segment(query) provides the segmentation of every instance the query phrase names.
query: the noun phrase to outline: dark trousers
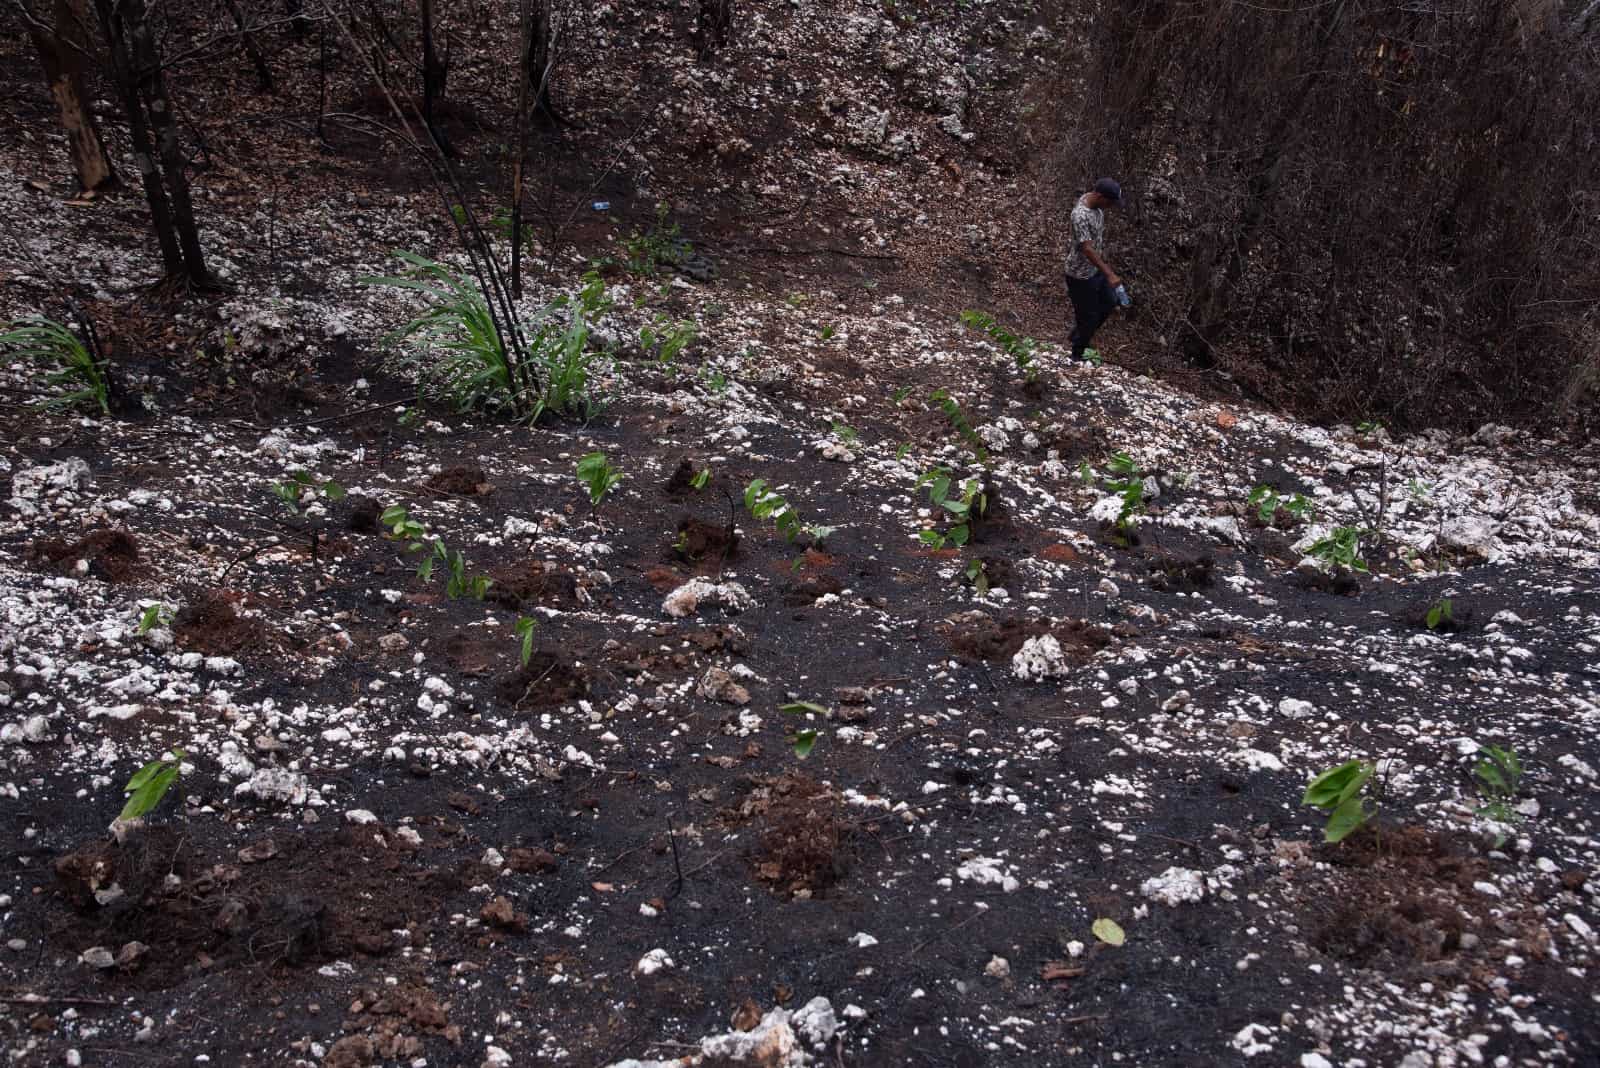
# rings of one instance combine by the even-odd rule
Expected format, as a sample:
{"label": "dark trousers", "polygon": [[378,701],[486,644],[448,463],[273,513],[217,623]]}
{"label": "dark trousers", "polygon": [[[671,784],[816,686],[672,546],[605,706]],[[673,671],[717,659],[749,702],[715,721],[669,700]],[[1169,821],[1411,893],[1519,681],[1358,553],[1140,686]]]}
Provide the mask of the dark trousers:
{"label": "dark trousers", "polygon": [[1074,310],[1074,326],[1071,336],[1071,355],[1073,359],[1081,359],[1096,332],[1110,315],[1117,303],[1107,279],[1102,272],[1097,271],[1086,279],[1067,278],[1068,293]]}

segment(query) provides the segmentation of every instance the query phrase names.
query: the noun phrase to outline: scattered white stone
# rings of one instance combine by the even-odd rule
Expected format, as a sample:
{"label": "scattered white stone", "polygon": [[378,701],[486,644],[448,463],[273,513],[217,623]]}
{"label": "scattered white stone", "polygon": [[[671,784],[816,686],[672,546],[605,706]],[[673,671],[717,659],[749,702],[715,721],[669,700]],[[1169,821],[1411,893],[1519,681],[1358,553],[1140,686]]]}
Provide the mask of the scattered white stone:
{"label": "scattered white stone", "polygon": [[346,821],[355,825],[369,825],[377,822],[378,818],[372,811],[364,809],[352,809],[345,812]]}
{"label": "scattered white stone", "polygon": [[663,970],[675,968],[675,964],[665,949],[657,948],[649,951],[639,960],[634,969],[635,973],[641,976],[651,976]]}
{"label": "scattered white stone", "polygon": [[963,862],[957,869],[957,878],[983,885],[993,885],[1001,887],[1005,893],[1012,893],[1020,887],[1020,881],[1006,871],[1001,861],[995,858],[978,856]]}
{"label": "scattered white stone", "polygon": [[1171,907],[1186,903],[1199,902],[1205,895],[1205,880],[1202,872],[1179,867],[1170,867],[1161,874],[1143,882],[1140,888],[1145,897]]}
{"label": "scattered white stone", "polygon": [[1024,681],[1033,681],[1061,677],[1067,674],[1069,669],[1059,642],[1053,635],[1045,634],[1027,639],[1013,656],[1012,661],[1013,674]]}
{"label": "scattered white stone", "polygon": [[1247,1058],[1272,1051],[1274,1047],[1271,1043],[1272,1031],[1263,1025],[1252,1023],[1242,1028],[1232,1039],[1231,1045]]}
{"label": "scattered white stone", "polygon": [[704,604],[714,604],[735,613],[754,607],[756,602],[739,583],[714,583],[702,578],[694,578],[670,592],[663,601],[662,609],[665,614],[674,618],[684,618],[694,613]]}
{"label": "scattered white stone", "polygon": [[993,978],[1004,980],[1010,977],[1011,971],[1008,960],[995,954],[985,967],[985,974]]}
{"label": "scattered white stone", "polygon": [[864,932],[858,932],[849,939],[852,944],[859,948],[867,948],[879,944],[879,940],[873,936]]}
{"label": "scattered white stone", "polygon": [[801,1038],[814,1049],[822,1049],[832,1040],[839,1026],[835,1013],[828,998],[815,996],[794,1013],[792,1019],[792,1026]]}

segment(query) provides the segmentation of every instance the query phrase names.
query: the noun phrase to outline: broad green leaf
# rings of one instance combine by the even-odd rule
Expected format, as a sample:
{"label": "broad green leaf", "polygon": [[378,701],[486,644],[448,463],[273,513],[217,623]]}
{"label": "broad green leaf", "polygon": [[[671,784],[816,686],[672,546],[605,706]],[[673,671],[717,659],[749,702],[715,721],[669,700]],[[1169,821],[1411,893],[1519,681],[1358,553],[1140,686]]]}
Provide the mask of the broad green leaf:
{"label": "broad green leaf", "polygon": [[798,759],[806,759],[814,747],[819,733],[813,729],[808,729],[797,732],[793,746],[793,751]]}
{"label": "broad green leaf", "polygon": [[1366,822],[1367,817],[1362,800],[1358,797],[1352,797],[1335,808],[1325,829],[1325,841],[1329,843],[1338,843]]}
{"label": "broad green leaf", "polygon": [[780,712],[792,714],[809,713],[824,716],[829,714],[829,708],[812,702],[802,701],[797,701],[784,704],[779,706]]}
{"label": "broad green leaf", "polygon": [[1359,759],[1355,759],[1323,772],[1314,778],[1307,786],[1301,803],[1323,808],[1337,805],[1346,785],[1359,774],[1365,762]]}
{"label": "broad green leaf", "polygon": [[1108,918],[1099,918],[1094,921],[1091,928],[1092,932],[1097,939],[1112,946],[1122,946],[1125,942],[1125,932],[1116,922]]}

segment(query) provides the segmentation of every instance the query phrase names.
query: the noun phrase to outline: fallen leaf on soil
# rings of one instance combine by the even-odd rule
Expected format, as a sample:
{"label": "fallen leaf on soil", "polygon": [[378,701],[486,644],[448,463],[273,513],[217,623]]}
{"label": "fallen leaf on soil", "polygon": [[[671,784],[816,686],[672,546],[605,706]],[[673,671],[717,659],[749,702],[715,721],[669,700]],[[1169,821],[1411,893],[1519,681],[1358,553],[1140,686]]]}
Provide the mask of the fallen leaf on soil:
{"label": "fallen leaf on soil", "polygon": [[1220,409],[1216,418],[1218,426],[1224,429],[1231,429],[1237,424],[1238,420],[1236,416],[1226,409]]}
{"label": "fallen leaf on soil", "polygon": [[242,863],[257,863],[270,859],[278,854],[278,848],[274,839],[268,838],[251,844],[239,850],[238,856]]}
{"label": "fallen leaf on soil", "polygon": [[1085,968],[1072,966],[1064,961],[1047,961],[1041,970],[1041,978],[1046,981],[1075,978],[1085,974]]}
{"label": "fallen leaf on soil", "polygon": [[1063,544],[1054,544],[1044,548],[1039,554],[1041,558],[1058,563],[1068,563],[1076,561],[1078,557],[1077,551],[1070,546]]}
{"label": "fallen leaf on soil", "polygon": [[1098,918],[1092,925],[1092,932],[1097,939],[1112,946],[1122,946],[1125,942],[1125,932],[1116,922],[1108,918]]}
{"label": "fallen leaf on soil", "polygon": [[508,865],[512,871],[520,873],[549,872],[557,870],[559,862],[555,855],[543,849],[511,848],[507,855]]}
{"label": "fallen leaf on soil", "polygon": [[604,893],[614,892],[614,884],[605,882],[592,882],[590,887],[597,892]]}

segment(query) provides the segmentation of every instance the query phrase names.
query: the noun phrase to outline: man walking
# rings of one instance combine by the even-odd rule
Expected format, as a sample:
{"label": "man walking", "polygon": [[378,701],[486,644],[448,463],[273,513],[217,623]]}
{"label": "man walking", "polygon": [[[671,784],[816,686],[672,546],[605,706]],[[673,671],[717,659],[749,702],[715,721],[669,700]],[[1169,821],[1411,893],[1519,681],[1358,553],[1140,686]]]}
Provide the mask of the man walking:
{"label": "man walking", "polygon": [[1071,340],[1071,354],[1074,361],[1082,359],[1094,335],[1119,302],[1115,291],[1122,281],[1103,257],[1104,243],[1105,209],[1121,207],[1120,183],[1110,178],[1101,178],[1077,202],[1071,213],[1071,245],[1065,265],[1067,288],[1074,310],[1075,320]]}

